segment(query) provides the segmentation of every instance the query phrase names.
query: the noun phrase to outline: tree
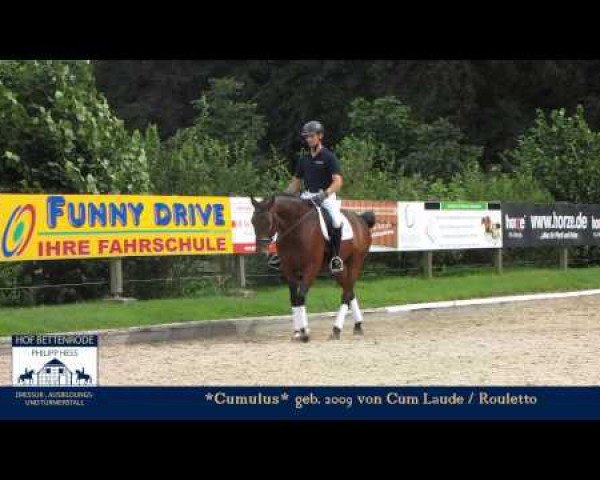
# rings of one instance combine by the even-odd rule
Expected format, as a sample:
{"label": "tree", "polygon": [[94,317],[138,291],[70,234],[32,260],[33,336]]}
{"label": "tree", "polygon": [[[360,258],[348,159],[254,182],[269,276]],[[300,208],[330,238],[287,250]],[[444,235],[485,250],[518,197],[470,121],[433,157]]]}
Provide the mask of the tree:
{"label": "tree", "polygon": [[264,116],[257,113],[257,103],[246,100],[243,96],[243,83],[239,82],[232,78],[227,77],[209,80],[209,87],[203,94],[200,99],[192,102],[198,112],[194,121],[195,127],[194,131],[201,131],[204,135],[218,140],[228,145],[243,144],[254,152],[258,151],[258,144],[265,134],[266,130],[266,122]]}
{"label": "tree", "polygon": [[[465,166],[481,159],[482,148],[467,144],[461,130],[442,117],[432,123],[421,122],[413,113],[411,108],[395,97],[389,96],[370,101],[363,98],[357,98],[351,104],[351,109],[349,114],[351,132],[360,137],[371,139],[386,146],[391,152],[387,161],[393,163],[384,168],[391,168],[409,175],[418,174],[425,178],[432,180],[437,179],[448,180]],[[378,167],[384,167],[379,162]]]}
{"label": "tree", "polygon": [[[146,131],[146,140],[153,190],[156,194],[245,196],[252,194],[259,196],[271,194],[282,190],[289,177],[282,157],[273,149],[261,154],[259,147],[265,136],[266,123],[263,116],[258,113],[256,104],[241,96],[243,85],[233,79],[218,79],[210,82],[209,86],[194,103],[198,112],[192,126],[180,129],[168,141],[160,142],[155,127]],[[127,259],[125,266],[129,275],[141,278],[159,277],[168,278],[193,277],[207,262],[206,258],[198,257],[168,257]],[[183,294],[184,285],[179,282],[146,284],[131,293],[144,298]],[[226,262],[225,257],[207,261],[217,263]]]}
{"label": "tree", "polygon": [[547,115],[539,109],[534,124],[518,139],[518,145],[514,150],[507,152],[507,156],[518,172],[526,172],[538,181],[540,185],[547,189],[556,201],[583,202],[597,202],[600,197],[600,133],[591,129],[586,121],[582,105],[578,106],[572,116],[567,115],[565,109],[554,109]]}
{"label": "tree", "polygon": [[336,153],[341,158],[344,181],[343,198],[370,199],[413,200],[424,198],[428,191],[429,183],[418,175],[402,175],[390,168],[392,152],[386,145],[377,142],[371,138],[361,138],[351,135],[343,138],[336,149]]}
{"label": "tree", "polygon": [[498,171],[484,172],[477,162],[473,162],[452,178],[448,183],[436,182],[432,190],[440,200],[455,200],[522,201],[542,203],[552,202],[552,197],[529,172],[521,171],[509,174]]}
{"label": "tree", "polygon": [[244,85],[230,78],[210,81],[210,86],[195,103],[198,113],[193,126],[180,130],[164,144],[151,166],[153,182],[157,191],[161,193],[226,195],[263,194],[272,193],[281,186],[286,173],[283,160],[273,148],[268,154],[259,156],[259,143],[264,139],[266,124],[264,117],[257,113],[257,105],[239,96]]}
{"label": "tree", "polygon": [[2,174],[0,188],[5,191],[82,193],[115,192],[139,193],[147,191],[149,184],[147,161],[143,139],[139,132],[128,133],[122,121],[113,114],[104,96],[96,90],[92,66],[84,61],[0,61],[0,170]]}
{"label": "tree", "polygon": [[[87,61],[0,61],[0,191],[59,193],[143,193],[148,191],[150,183],[145,145],[147,140],[155,139],[152,128],[144,137],[137,131],[129,132],[121,121],[112,112],[104,96],[96,89],[92,66]],[[15,267],[3,267],[1,272],[8,273],[1,281],[12,286],[16,284],[41,286],[62,283],[78,283],[106,277],[105,266],[98,262],[71,261],[26,262]],[[30,299],[14,297],[11,302],[26,302],[30,301],[59,302],[76,299],[96,297],[102,294],[102,287],[87,285],[76,291],[70,287],[52,288],[36,288]]]}
{"label": "tree", "polygon": [[351,102],[349,115],[350,125],[350,132],[361,137],[370,137],[376,141],[388,146],[398,159],[409,154],[411,147],[417,142],[417,134],[416,129],[418,124],[410,108],[394,96],[387,96],[370,101],[360,97],[355,99]]}

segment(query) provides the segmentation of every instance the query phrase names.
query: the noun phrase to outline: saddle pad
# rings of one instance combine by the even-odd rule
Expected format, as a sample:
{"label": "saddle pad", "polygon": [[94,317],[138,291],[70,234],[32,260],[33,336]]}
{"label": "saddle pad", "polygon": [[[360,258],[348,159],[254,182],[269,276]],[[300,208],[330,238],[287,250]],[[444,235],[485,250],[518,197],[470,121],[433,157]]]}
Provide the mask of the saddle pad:
{"label": "saddle pad", "polygon": [[[346,216],[342,213],[343,220],[342,229],[342,241],[349,240],[353,238],[353,233],[351,225]],[[317,208],[318,211],[320,224],[322,233],[325,239],[328,241],[330,241],[325,220],[323,216],[321,208]]]}

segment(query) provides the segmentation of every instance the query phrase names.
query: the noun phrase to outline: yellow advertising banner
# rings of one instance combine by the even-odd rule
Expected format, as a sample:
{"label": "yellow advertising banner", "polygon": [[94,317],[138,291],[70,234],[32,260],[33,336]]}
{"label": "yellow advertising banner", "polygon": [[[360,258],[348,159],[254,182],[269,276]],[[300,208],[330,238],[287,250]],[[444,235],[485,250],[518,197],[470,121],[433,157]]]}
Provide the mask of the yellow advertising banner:
{"label": "yellow advertising banner", "polygon": [[48,260],[107,257],[183,255],[207,255],[232,253],[232,230],[230,197],[161,196],[139,195],[42,195],[0,194],[0,261]]}

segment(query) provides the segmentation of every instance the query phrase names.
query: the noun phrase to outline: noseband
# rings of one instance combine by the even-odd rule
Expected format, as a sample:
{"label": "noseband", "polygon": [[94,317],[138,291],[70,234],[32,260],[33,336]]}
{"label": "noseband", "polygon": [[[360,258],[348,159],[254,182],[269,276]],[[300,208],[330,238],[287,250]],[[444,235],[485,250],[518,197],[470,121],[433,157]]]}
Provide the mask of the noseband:
{"label": "noseband", "polygon": [[275,214],[270,211],[271,210],[266,210],[265,214],[268,214],[269,222],[269,232],[267,237],[260,237],[256,239],[259,244],[264,244],[268,245],[272,242],[274,237],[277,232],[277,225],[276,221]]}

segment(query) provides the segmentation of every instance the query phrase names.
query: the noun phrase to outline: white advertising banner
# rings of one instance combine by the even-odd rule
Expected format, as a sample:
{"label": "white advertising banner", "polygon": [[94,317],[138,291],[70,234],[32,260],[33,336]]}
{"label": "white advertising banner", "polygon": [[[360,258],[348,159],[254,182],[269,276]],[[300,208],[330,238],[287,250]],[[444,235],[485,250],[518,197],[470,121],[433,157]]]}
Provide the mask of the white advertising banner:
{"label": "white advertising banner", "polygon": [[398,202],[398,245],[400,251],[420,251],[466,249],[501,248],[502,244],[501,210],[498,202],[445,201],[447,202]]}
{"label": "white advertising banner", "polygon": [[254,254],[256,250],[254,229],[251,221],[254,210],[254,208],[249,197],[231,197],[230,200],[232,224],[232,236],[233,250],[234,254]]}

